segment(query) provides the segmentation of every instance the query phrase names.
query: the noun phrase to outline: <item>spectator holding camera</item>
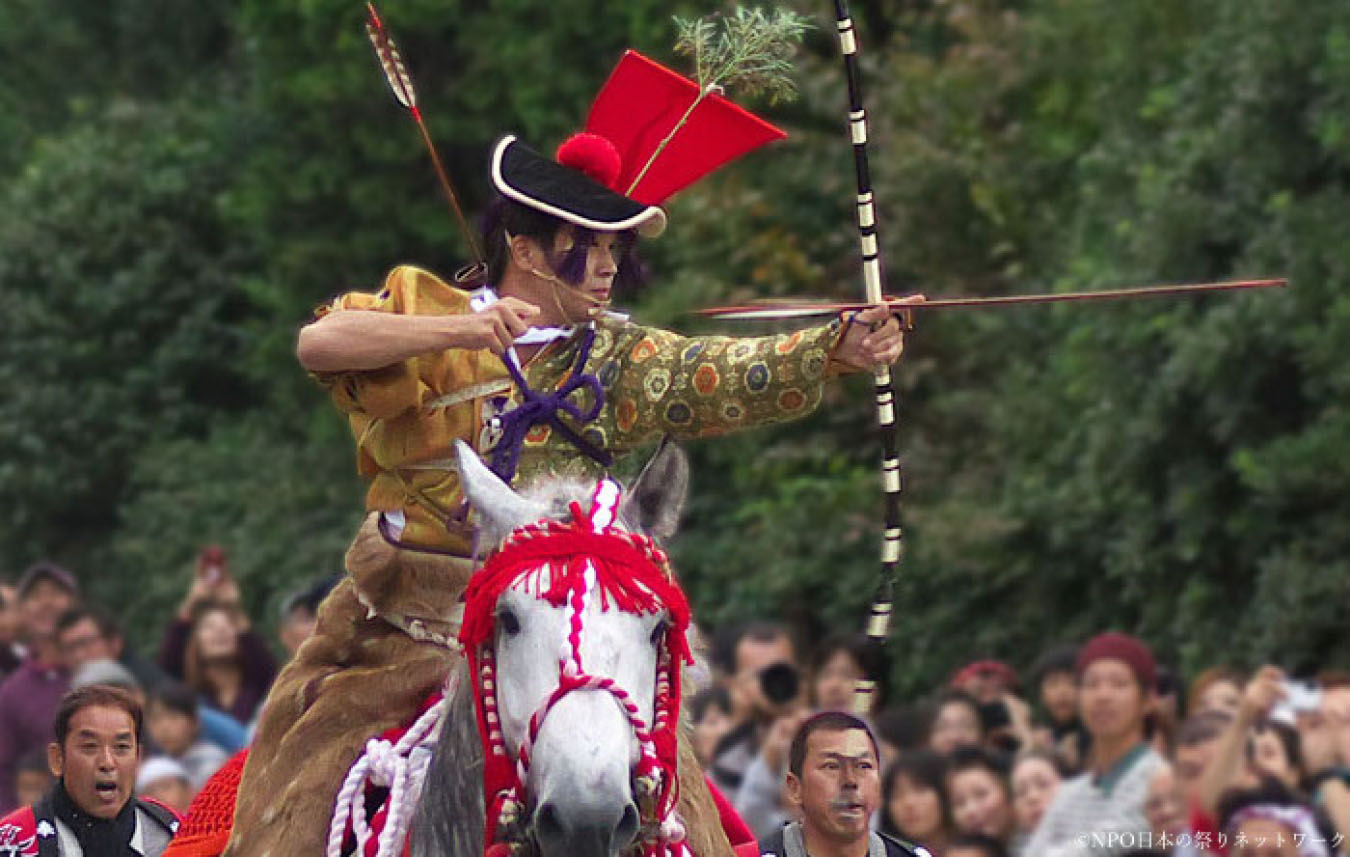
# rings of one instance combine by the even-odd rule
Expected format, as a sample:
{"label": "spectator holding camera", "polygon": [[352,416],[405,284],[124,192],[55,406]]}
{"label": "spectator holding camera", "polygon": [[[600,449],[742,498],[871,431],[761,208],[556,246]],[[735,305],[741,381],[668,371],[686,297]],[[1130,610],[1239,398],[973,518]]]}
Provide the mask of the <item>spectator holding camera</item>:
{"label": "spectator holding camera", "polygon": [[[1217,742],[1215,753],[1201,780],[1195,825],[1212,825],[1216,814],[1221,817],[1225,793],[1234,788],[1277,785],[1294,798],[1303,799],[1306,784],[1307,796],[1323,808],[1338,830],[1350,830],[1350,726],[1350,693],[1320,691],[1289,681],[1281,669],[1265,665],[1255,673],[1244,689],[1236,716]],[[1288,728],[1291,719],[1302,728]]]}
{"label": "spectator holding camera", "polygon": [[786,629],[775,623],[755,622],[740,629],[732,646],[732,670],[726,680],[726,686],[731,700],[733,727],[723,738],[709,773],[714,783],[727,795],[736,795],[765,738],[776,719],[791,712],[800,692],[795,646]]}
{"label": "spectator holding camera", "polygon": [[[1262,774],[1254,764],[1255,754],[1251,748],[1254,732],[1264,723],[1286,693],[1284,672],[1278,668],[1267,665],[1256,671],[1243,689],[1236,711],[1215,740],[1212,754],[1204,768],[1196,788],[1196,795],[1201,824],[1211,823],[1223,795],[1231,789],[1251,786],[1258,782]],[[1269,756],[1271,748],[1266,747],[1262,754]]]}
{"label": "spectator holding camera", "polygon": [[762,712],[770,717],[766,727],[760,734],[758,751],[747,767],[741,784],[735,794],[734,806],[757,837],[763,838],[787,821],[789,810],[785,802],[784,786],[788,752],[793,736],[812,711],[805,705],[800,679],[795,663],[779,661],[759,670],[758,693],[763,702]]}
{"label": "spectator holding camera", "polygon": [[239,587],[230,574],[224,550],[211,546],[201,552],[192,584],[163,638],[160,651],[160,664],[169,675],[190,685],[208,704],[245,725],[251,720],[264,700],[276,673],[276,663],[262,638],[252,630],[242,607]]}

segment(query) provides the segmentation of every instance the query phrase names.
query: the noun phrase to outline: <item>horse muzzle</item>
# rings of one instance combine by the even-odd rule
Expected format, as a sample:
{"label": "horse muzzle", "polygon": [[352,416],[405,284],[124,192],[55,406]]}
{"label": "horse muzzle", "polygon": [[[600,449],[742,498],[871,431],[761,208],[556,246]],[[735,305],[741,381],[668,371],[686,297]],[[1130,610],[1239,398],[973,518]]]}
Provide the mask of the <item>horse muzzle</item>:
{"label": "horse muzzle", "polygon": [[544,801],[535,810],[533,829],[541,857],[616,857],[631,846],[639,829],[639,811],[631,799],[624,802],[594,800],[590,795],[578,794]]}

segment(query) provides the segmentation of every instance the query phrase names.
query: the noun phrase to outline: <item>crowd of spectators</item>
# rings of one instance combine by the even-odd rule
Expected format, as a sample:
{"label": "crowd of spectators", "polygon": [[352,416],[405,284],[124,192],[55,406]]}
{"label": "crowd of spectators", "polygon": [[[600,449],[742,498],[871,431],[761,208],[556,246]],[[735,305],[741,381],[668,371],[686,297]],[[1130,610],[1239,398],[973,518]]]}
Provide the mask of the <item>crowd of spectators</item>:
{"label": "crowd of spectators", "polygon": [[1078,644],[1049,648],[1022,676],[1002,661],[978,660],[955,671],[947,683],[913,700],[887,700],[884,686],[890,670],[878,651],[861,639],[831,638],[804,652],[785,626],[753,622],[711,640],[711,678],[690,700],[693,747],[712,779],[768,849],[783,848],[782,825],[808,813],[800,798],[803,773],[791,771],[790,748],[822,712],[854,710],[853,683],[863,677],[881,684],[862,718],[878,746],[877,803],[872,829],[941,857],[1081,857],[1089,855],[1235,855],[1239,857],[1331,857],[1350,853],[1340,831],[1350,830],[1350,673],[1297,680],[1271,665],[1248,674],[1227,666],[1205,670],[1186,685],[1176,672],[1158,664],[1148,644],[1124,633],[1104,633]]}
{"label": "crowd of spectators", "polygon": [[[278,668],[276,652],[291,657],[313,631],[318,605],[336,579],[324,578],[290,595],[283,603],[275,627],[276,641],[268,641],[251,623],[224,550],[212,546],[202,550],[179,607],[163,632],[157,659],[147,658],[128,643],[117,621],[99,606],[84,602],[78,577],[54,562],[35,563],[12,585],[0,585],[0,815],[40,803],[52,793],[55,771],[51,750],[62,701],[83,688],[113,689],[134,703],[140,754],[132,775],[136,794],[152,798],[182,813],[208,778],[248,742],[252,726]],[[99,705],[122,705],[103,698]]]}
{"label": "crowd of spectators", "polygon": [[[886,654],[860,637],[836,636],[806,647],[784,625],[755,621],[709,637],[706,669],[694,671],[688,707],[692,748],[713,782],[759,839],[763,853],[802,857],[833,834],[890,843],[903,841],[940,857],[1059,857],[1222,854],[1238,857],[1327,857],[1350,854],[1339,830],[1350,830],[1350,674],[1324,673],[1314,681],[1298,680],[1269,665],[1249,674],[1224,665],[1205,670],[1188,682],[1156,661],[1147,643],[1123,633],[1103,633],[1083,642],[1049,649],[1022,675],[1000,660],[976,660],[956,670],[944,685],[907,700],[888,698]],[[0,595],[0,814],[35,806],[51,812],[78,811],[52,801],[54,777],[70,769],[72,748],[55,734],[95,716],[71,708],[73,698],[103,718],[89,727],[113,744],[126,716],[136,719],[139,761],[124,772],[130,784],[117,812],[145,812],[133,793],[183,813],[209,777],[244,747],[282,656],[291,657],[313,631],[317,609],[334,580],[321,580],[284,600],[269,641],[251,621],[223,550],[204,549],[153,661],[135,651],[112,616],[83,600],[77,577],[56,564],[39,562]],[[877,683],[856,718],[855,687],[862,678]],[[121,787],[110,779],[83,797],[96,802]]]}

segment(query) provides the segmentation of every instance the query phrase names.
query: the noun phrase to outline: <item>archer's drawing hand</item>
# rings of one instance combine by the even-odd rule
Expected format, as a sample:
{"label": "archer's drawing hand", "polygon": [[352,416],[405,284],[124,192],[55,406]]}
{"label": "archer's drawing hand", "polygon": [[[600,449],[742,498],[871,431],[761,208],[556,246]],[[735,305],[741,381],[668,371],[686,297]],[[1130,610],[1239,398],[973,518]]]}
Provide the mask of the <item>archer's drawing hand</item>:
{"label": "archer's drawing hand", "polygon": [[531,321],[539,315],[539,307],[514,297],[504,297],[482,311],[461,317],[460,342],[461,347],[474,348],[486,348],[499,355],[505,353],[519,336],[523,335],[531,326]]}
{"label": "archer's drawing hand", "polygon": [[[888,306],[880,305],[856,312],[835,353],[837,359],[857,369],[869,369],[898,362],[903,350],[903,337],[899,322]],[[923,296],[913,296],[913,302],[923,301]]]}

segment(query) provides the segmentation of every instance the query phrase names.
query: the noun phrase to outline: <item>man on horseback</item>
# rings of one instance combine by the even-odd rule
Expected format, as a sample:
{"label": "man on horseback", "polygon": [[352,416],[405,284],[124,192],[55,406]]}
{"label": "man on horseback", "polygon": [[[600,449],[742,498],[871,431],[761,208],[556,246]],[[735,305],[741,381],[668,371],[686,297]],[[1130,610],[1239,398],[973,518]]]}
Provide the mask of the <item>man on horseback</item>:
{"label": "man on horseback", "polygon": [[[461,596],[474,568],[475,535],[463,498],[451,444],[467,441],[505,481],[522,484],[543,475],[599,476],[619,457],[666,435],[694,438],[805,416],[819,403],[826,378],[897,360],[902,348],[900,328],[884,306],[791,334],[751,338],[687,337],[635,323],[607,309],[613,288],[638,277],[632,243],[664,229],[665,214],[651,198],[618,189],[640,167],[647,183],[663,177],[659,149],[644,165],[600,135],[581,134],[561,146],[555,162],[507,136],[494,147],[490,176],[499,195],[484,223],[488,285],[466,292],[414,267],[394,268],[378,293],[343,295],[300,332],[297,354],[351,421],[361,474],[372,481],[365,504],[369,513],[346,556],[348,574],[319,609],[317,630],[277,680],[266,704],[243,776],[228,854],[237,857],[322,854],[337,788],[368,738],[411,721],[457,661]],[[761,121],[725,102],[718,138],[764,129]],[[681,177],[663,182],[667,196],[726,161],[695,163],[679,158]],[[681,802],[712,804],[703,779],[682,776]]]}

